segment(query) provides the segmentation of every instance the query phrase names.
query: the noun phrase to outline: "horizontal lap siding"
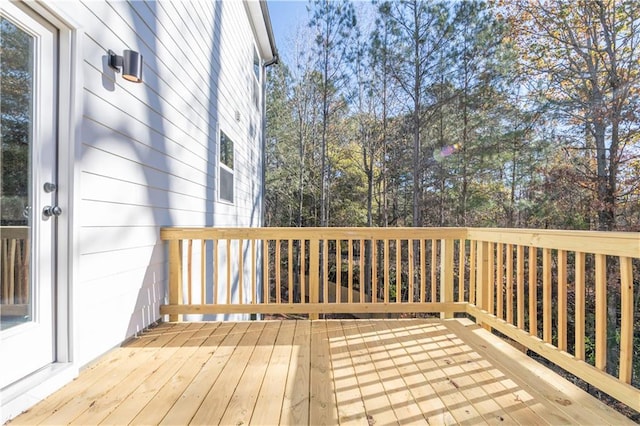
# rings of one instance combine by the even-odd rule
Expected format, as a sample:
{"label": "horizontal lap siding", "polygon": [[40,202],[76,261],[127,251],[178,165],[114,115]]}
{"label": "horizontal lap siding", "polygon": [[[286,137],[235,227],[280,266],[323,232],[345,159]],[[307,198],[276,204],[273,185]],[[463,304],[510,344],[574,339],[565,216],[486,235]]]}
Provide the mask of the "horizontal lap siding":
{"label": "horizontal lap siding", "polygon": [[[77,203],[74,207],[74,219],[78,240],[79,269],[74,284],[74,324],[79,363],[87,362],[159,318],[159,306],[163,301],[166,282],[166,249],[159,239],[159,228],[163,226],[257,226],[261,224],[261,117],[252,100],[253,68],[253,34],[242,2],[180,2],[118,1],[113,3],[86,1],[81,3],[60,3],[57,8],[83,25],[82,55],[83,107],[80,147],[74,166],[79,172]],[[235,203],[217,202],[218,129],[225,131],[234,141]],[[127,48],[139,51],[144,57],[143,84],[126,82],[106,65],[106,50],[111,49],[119,54]],[[252,138],[250,127],[256,128]]]}

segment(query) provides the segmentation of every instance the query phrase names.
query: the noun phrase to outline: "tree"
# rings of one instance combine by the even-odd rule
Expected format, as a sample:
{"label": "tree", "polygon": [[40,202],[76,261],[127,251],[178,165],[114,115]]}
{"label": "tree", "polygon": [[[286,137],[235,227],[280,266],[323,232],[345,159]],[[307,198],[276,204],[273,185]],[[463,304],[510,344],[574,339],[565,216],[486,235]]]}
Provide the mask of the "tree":
{"label": "tree", "polygon": [[392,76],[409,100],[408,107],[412,115],[413,159],[412,183],[413,187],[413,227],[421,226],[421,185],[423,169],[421,163],[422,153],[421,130],[427,102],[424,89],[429,79],[433,77],[434,65],[439,53],[451,35],[450,8],[446,3],[423,2],[418,0],[404,0],[396,2],[384,1],[379,7],[381,17],[390,27],[390,34]]}
{"label": "tree", "polygon": [[33,76],[31,70],[32,51],[33,47],[31,37],[3,17],[0,21],[0,37],[2,41],[2,64],[1,68],[2,94],[0,98],[0,122],[2,151],[0,155],[2,166],[2,178],[0,188],[0,197],[2,197],[2,225],[22,225],[26,221],[22,214],[29,203],[29,162],[32,119],[31,107],[33,92]]}
{"label": "tree", "polygon": [[[516,39],[529,72],[535,76],[535,86],[530,88],[538,95],[540,100],[553,106],[553,111],[564,126],[557,129],[565,144],[584,150],[586,156],[595,151],[595,170],[584,170],[595,183],[599,230],[613,230],[616,226],[616,212],[619,194],[617,185],[622,160],[640,129],[638,117],[640,106],[638,97],[640,72],[640,4],[635,1],[603,0],[583,0],[573,3],[558,0],[532,2],[522,0],[504,4],[514,26]],[[585,135],[579,139],[575,135]]]}
{"label": "tree", "polygon": [[317,58],[317,68],[320,78],[321,116],[321,128],[320,132],[321,142],[321,167],[320,226],[327,226],[329,219],[328,211],[329,197],[329,173],[327,161],[328,130],[333,111],[340,106],[340,94],[347,81],[346,70],[346,62],[348,43],[352,32],[356,24],[355,12],[351,3],[345,0],[336,1],[322,0],[314,0],[312,4],[312,16],[309,26],[315,28],[315,51]]}

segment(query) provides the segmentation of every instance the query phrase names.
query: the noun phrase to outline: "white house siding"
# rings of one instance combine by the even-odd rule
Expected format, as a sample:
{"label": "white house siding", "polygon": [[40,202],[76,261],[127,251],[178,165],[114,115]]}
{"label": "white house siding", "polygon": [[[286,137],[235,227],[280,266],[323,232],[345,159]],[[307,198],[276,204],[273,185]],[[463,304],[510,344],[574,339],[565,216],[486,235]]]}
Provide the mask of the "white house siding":
{"label": "white house siding", "polygon": [[[252,101],[254,38],[244,5],[238,1],[162,1],[158,2],[142,1],[99,2],[95,1],[57,3],[57,8],[83,25],[83,119],[81,125],[81,144],[76,160],[68,163],[80,171],[74,215],[74,228],[78,236],[78,273],[74,280],[72,320],[76,362],[84,364],[158,319],[167,279],[166,248],[158,238],[161,226],[261,226],[261,114]],[[218,133],[221,128],[234,142],[235,203],[231,204],[217,201]],[[144,56],[143,84],[135,84],[124,80],[107,66],[106,52],[109,48],[119,54],[126,48],[140,52]],[[251,294],[248,281],[244,293]]]}

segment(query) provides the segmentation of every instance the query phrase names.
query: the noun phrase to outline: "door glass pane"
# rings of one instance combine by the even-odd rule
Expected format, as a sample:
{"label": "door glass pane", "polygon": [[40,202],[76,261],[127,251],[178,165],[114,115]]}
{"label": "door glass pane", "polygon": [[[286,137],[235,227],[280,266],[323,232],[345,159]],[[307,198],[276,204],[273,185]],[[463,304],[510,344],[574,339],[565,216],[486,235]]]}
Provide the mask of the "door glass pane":
{"label": "door glass pane", "polygon": [[0,329],[6,329],[32,320],[32,295],[30,273],[30,239],[32,219],[31,158],[33,114],[33,38],[2,16],[0,26],[0,70],[1,78],[0,85],[2,92],[0,99],[1,180],[0,191],[0,226],[1,242]]}

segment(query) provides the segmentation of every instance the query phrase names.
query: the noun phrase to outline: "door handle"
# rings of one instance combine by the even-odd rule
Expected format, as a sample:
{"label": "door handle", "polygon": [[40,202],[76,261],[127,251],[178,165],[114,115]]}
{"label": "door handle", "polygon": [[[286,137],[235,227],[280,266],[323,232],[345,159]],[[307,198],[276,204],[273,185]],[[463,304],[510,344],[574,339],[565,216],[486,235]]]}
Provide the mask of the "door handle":
{"label": "door handle", "polygon": [[54,216],[60,216],[62,213],[62,209],[58,206],[45,206],[43,209],[43,215],[48,218]]}

